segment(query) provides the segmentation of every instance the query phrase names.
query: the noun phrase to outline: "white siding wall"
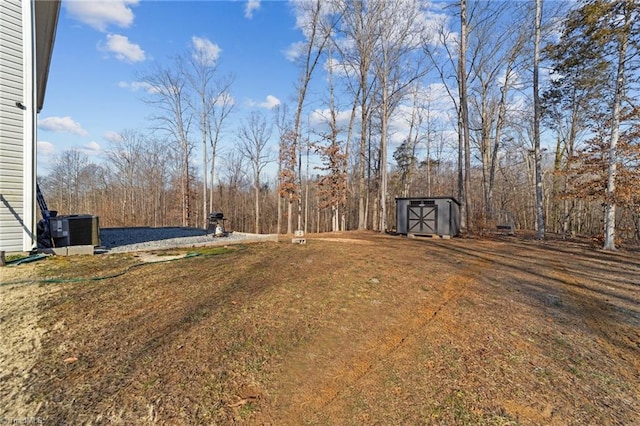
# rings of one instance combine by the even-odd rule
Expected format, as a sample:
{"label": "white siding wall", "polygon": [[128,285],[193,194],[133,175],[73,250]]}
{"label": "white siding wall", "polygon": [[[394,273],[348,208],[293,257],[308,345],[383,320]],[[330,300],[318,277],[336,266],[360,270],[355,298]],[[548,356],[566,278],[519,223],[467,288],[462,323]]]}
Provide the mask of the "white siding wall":
{"label": "white siding wall", "polygon": [[[1,0],[0,5],[0,195],[0,250],[9,251],[22,251],[31,249],[34,231],[33,188],[35,167],[34,158],[34,110],[31,38],[31,2],[18,0]],[[26,111],[17,107],[16,102],[24,104]]]}

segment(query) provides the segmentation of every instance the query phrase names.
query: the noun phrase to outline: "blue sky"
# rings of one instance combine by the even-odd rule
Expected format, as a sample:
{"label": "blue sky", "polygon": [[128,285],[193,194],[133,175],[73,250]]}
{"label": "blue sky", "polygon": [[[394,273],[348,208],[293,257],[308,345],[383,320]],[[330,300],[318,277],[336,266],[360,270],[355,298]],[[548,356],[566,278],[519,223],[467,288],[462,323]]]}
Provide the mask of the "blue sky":
{"label": "blue sky", "polygon": [[[236,140],[233,132],[239,122],[253,110],[261,110],[269,117],[271,108],[280,103],[289,103],[290,111],[294,109],[296,86],[301,68],[290,58],[296,44],[304,40],[304,35],[296,25],[296,17],[290,0],[196,0],[192,1],[140,0],[63,0],[57,31],[44,106],[38,121],[38,171],[41,176],[47,174],[52,158],[73,147],[86,153],[91,161],[100,162],[113,135],[132,128],[148,134],[154,123],[150,119],[155,110],[143,102],[146,92],[140,77],[151,70],[154,63],[166,64],[173,55],[188,54],[190,49],[202,49],[217,58],[219,75],[232,74],[235,78],[231,91],[235,105],[218,152],[232,149]],[[428,99],[432,109],[430,113],[439,122],[441,133],[455,143],[456,139],[452,114],[452,103],[438,77],[434,73],[421,84],[421,95]],[[320,69],[313,76],[312,85],[321,90],[308,92],[305,107],[313,127],[324,121],[320,114],[326,109],[326,76]],[[408,104],[399,106],[390,123],[390,155],[406,135],[411,108]],[[449,3],[434,1],[423,19],[434,24],[447,14],[443,8]],[[340,103],[339,121],[346,122],[351,112],[347,101]],[[192,164],[200,166],[200,149],[195,136],[196,147]],[[518,109],[524,98],[522,94],[514,93],[514,108]],[[271,145],[273,158],[277,150],[274,135]]]}
{"label": "blue sky", "polygon": [[235,100],[235,120],[252,110],[261,109],[266,113],[277,103],[290,101],[295,92],[294,84],[298,75],[298,67],[286,57],[292,45],[303,38],[290,5],[285,1],[155,1],[113,0],[101,3],[76,0],[63,0],[57,31],[44,106],[39,116],[38,135],[39,174],[46,174],[52,157],[68,149],[75,148],[87,153],[92,161],[98,161],[109,144],[109,135],[127,129],[147,130],[153,125],[149,119],[152,109],[142,101],[146,91],[139,84],[141,74],[149,70],[154,61],[164,63],[173,55],[186,53],[197,41],[202,49],[211,49],[218,54],[219,72],[236,76],[231,92]]}

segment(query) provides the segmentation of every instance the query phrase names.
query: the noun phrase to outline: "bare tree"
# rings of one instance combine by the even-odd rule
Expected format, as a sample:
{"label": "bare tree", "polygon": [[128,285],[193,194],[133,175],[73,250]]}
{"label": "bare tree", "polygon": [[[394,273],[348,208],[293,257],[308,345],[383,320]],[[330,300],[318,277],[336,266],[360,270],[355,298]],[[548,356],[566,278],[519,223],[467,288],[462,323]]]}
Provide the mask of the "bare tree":
{"label": "bare tree", "polygon": [[[241,225],[243,219],[245,190],[250,188],[250,184],[248,183],[245,159],[241,152],[237,150],[230,150],[223,155],[222,160],[222,174],[219,187],[218,186],[221,210],[225,212],[225,216],[229,218],[234,227],[239,230],[244,229]],[[224,195],[224,188],[228,192]]]}
{"label": "bare tree", "polygon": [[207,136],[210,125],[210,116],[213,107],[210,98],[216,72],[217,68],[217,57],[218,53],[213,49],[198,49],[195,45],[190,55],[187,59],[188,66],[183,68],[188,86],[193,92],[194,96],[187,99],[190,101],[190,108],[197,117],[201,137],[203,190],[202,194],[203,210],[203,220],[202,227],[207,228],[207,214],[208,208],[207,197],[208,193],[207,170],[208,157],[207,156]]}
{"label": "bare tree", "polygon": [[468,31],[467,8],[467,4],[466,0],[460,0],[460,36],[458,62],[458,79],[459,101],[459,124],[458,128],[461,141],[460,154],[464,151],[464,167],[462,193],[462,212],[461,210],[462,221],[469,230],[473,230],[473,225],[471,221],[470,209],[471,177],[470,128],[468,102],[467,79],[467,37]]}
{"label": "bare tree", "polygon": [[[401,172],[401,196],[408,197],[412,191],[415,175],[418,169],[418,145],[423,144],[426,150],[424,162],[426,185],[422,190],[427,196],[431,196],[433,191],[433,169],[438,160],[431,158],[434,153],[438,159],[441,153],[443,139],[442,132],[439,127],[434,101],[436,97],[431,86],[425,88],[416,82],[411,89],[412,94],[411,111],[407,121],[409,126],[408,135],[403,143],[394,154],[394,158],[402,163]],[[440,144],[436,144],[436,137],[440,130]]]}
{"label": "bare tree", "polygon": [[534,117],[533,129],[534,137],[535,173],[536,213],[537,235],[538,240],[544,239],[545,233],[543,186],[542,180],[540,138],[540,118],[541,114],[539,90],[539,66],[540,46],[542,11],[542,0],[535,0],[536,7],[535,18],[534,54],[533,69],[533,81]]}
{"label": "bare tree", "polygon": [[[471,135],[479,150],[479,155],[482,165],[482,187],[484,207],[481,214],[486,218],[491,218],[493,214],[493,195],[498,155],[503,131],[507,123],[508,115],[514,89],[520,89],[518,77],[521,73],[519,68],[527,41],[531,35],[529,8],[527,4],[519,2],[506,7],[502,4],[498,5],[487,2],[482,8],[478,8],[475,13],[472,37],[469,43],[470,56],[474,59],[470,67],[470,83],[468,87],[471,111]],[[510,22],[508,26],[503,23],[508,19],[507,14],[515,26]]]}
{"label": "bare tree", "polygon": [[387,194],[388,190],[387,159],[389,127],[389,121],[397,106],[406,93],[406,89],[425,73],[421,63],[421,55],[416,55],[424,30],[421,17],[420,3],[416,1],[405,1],[403,2],[383,2],[377,24],[377,31],[381,38],[374,49],[373,62],[376,77],[378,81],[377,90],[378,102],[380,110],[380,168],[379,201],[380,210],[378,222],[380,231],[387,231]]}
{"label": "bare tree", "polygon": [[[347,152],[342,141],[338,140],[341,130],[338,125],[334,80],[334,72],[335,64],[332,57],[331,44],[328,49],[329,59],[327,66],[328,70],[329,98],[329,116],[327,120],[329,131],[321,136],[326,143],[314,143],[315,151],[320,155],[323,165],[317,168],[327,172],[318,178],[318,213],[322,207],[331,209],[331,231],[340,231],[340,215],[346,204],[347,179],[346,172]],[[307,172],[307,180],[309,179]]]}
{"label": "bare tree", "polygon": [[[467,53],[467,41],[469,21],[467,14],[467,0],[459,0],[458,6],[460,17],[460,34],[458,38],[449,28],[449,19],[441,19],[436,24],[435,35],[428,33],[423,41],[423,50],[429,58],[456,110],[458,143],[457,152],[457,194],[461,203],[461,223],[463,228],[468,226],[468,193],[466,189],[470,184],[470,174],[466,172],[470,166],[469,112],[468,108],[467,71],[468,66]],[[441,52],[445,53],[444,61]]]}
{"label": "bare tree", "polygon": [[80,195],[83,190],[82,183],[82,174],[84,169],[90,164],[87,154],[77,149],[73,148],[62,152],[53,159],[49,178],[45,180],[46,193],[53,195],[54,202],[50,202],[49,207],[53,210],[57,210],[66,214],[77,213],[80,206]]}
{"label": "bare tree", "polygon": [[231,94],[230,89],[233,82],[233,78],[228,76],[217,81],[215,91],[209,98],[211,105],[211,116],[208,123],[208,130],[207,132],[211,149],[210,182],[209,210],[213,212],[214,204],[214,189],[215,167],[217,155],[217,147],[227,119],[234,109],[235,102]]}
{"label": "bare tree", "polygon": [[255,233],[260,233],[260,180],[261,172],[268,163],[272,161],[267,149],[267,144],[271,135],[272,129],[268,124],[264,115],[257,111],[253,111],[249,116],[248,120],[244,121],[239,130],[239,149],[242,154],[249,162],[252,170],[255,195]]}
{"label": "bare tree", "polygon": [[189,138],[189,131],[191,120],[188,97],[186,87],[187,83],[184,72],[183,59],[176,57],[173,63],[173,67],[166,67],[156,64],[153,70],[141,78],[150,88],[150,93],[145,102],[155,107],[158,112],[151,117],[157,124],[156,130],[161,131],[177,144],[177,150],[180,161],[180,179],[182,206],[182,226],[189,226],[191,217],[191,173],[190,164],[192,156],[193,143]]}
{"label": "bare tree", "polygon": [[344,41],[334,43],[339,51],[342,59],[352,70],[357,82],[357,90],[353,90],[356,100],[359,96],[360,122],[361,126],[357,168],[358,216],[358,229],[365,229],[367,225],[367,207],[366,203],[367,185],[367,160],[368,156],[367,143],[369,116],[370,109],[369,105],[374,84],[371,74],[373,61],[374,49],[379,37],[376,31],[380,17],[380,11],[384,3],[382,0],[369,1],[365,2],[361,1],[336,0],[336,8],[342,18],[339,32],[343,35]]}
{"label": "bare tree", "polygon": [[[292,140],[292,152],[298,152],[298,186],[297,191],[301,191],[302,183],[301,156],[300,142],[301,138],[301,122],[304,104],[312,75],[322,55],[324,49],[331,36],[332,26],[324,19],[330,16],[327,12],[327,8],[331,3],[319,0],[295,2],[297,13],[300,18],[298,24],[303,32],[306,39],[301,50],[302,69],[297,86],[297,104],[294,118]],[[302,229],[302,206],[298,195],[298,229]]]}
{"label": "bare tree", "polygon": [[416,149],[419,137],[421,121],[421,114],[419,114],[418,102],[419,88],[419,84],[414,84],[411,91],[412,96],[412,106],[410,116],[408,120],[409,128],[407,137],[394,154],[394,157],[401,167],[402,174],[401,177],[401,196],[406,197],[409,195],[412,175],[416,164]]}
{"label": "bare tree", "polygon": [[142,224],[157,226],[164,226],[167,224],[166,220],[167,196],[170,155],[166,148],[166,141],[149,136],[145,140],[143,152],[144,161],[142,161],[138,168],[138,172],[141,178],[142,191],[148,201],[144,203],[148,210],[147,218]]}
{"label": "bare tree", "polygon": [[135,220],[136,214],[135,209],[136,199],[138,195],[136,189],[139,188],[138,175],[138,171],[146,161],[144,150],[146,142],[145,137],[140,133],[130,128],[119,133],[118,137],[112,139],[110,148],[106,150],[107,158],[115,173],[116,178],[122,192],[121,206],[122,222],[123,226],[132,225]]}
{"label": "bare tree", "polygon": [[605,233],[604,250],[615,250],[616,212],[616,206],[615,197],[618,159],[617,146],[619,140],[621,120],[621,111],[628,70],[627,66],[628,60],[627,55],[630,45],[634,45],[636,40],[632,40],[633,26],[637,21],[639,7],[637,2],[624,2],[619,2],[619,11],[615,11],[617,4],[613,8],[613,20],[617,20],[619,26],[615,36],[616,54],[616,69],[611,118],[611,133],[608,157],[608,169],[605,208]]}
{"label": "bare tree", "polygon": [[[203,191],[202,195],[204,228],[207,226],[207,212],[213,210],[213,192],[216,151],[219,138],[225,121],[233,109],[234,103],[230,91],[234,79],[230,76],[218,76],[218,58],[219,50],[216,45],[211,44],[202,46],[203,40],[194,39],[191,54],[187,61],[189,65],[184,71],[189,87],[194,94],[193,98],[189,97],[191,109],[197,117],[201,137],[202,159],[202,171]],[[207,143],[211,148],[211,167],[209,168],[209,159],[207,153]],[[210,185],[208,183],[207,175],[209,175]]]}

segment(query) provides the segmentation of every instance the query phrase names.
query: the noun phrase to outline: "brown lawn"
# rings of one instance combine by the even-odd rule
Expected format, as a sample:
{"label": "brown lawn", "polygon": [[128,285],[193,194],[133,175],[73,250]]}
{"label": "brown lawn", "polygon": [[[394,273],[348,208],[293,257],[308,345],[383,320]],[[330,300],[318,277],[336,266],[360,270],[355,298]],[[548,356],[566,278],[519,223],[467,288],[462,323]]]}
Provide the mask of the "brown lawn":
{"label": "brown lawn", "polygon": [[[283,237],[282,242],[199,250],[199,256],[176,259],[166,256],[105,255],[56,258],[0,270],[1,326],[0,419],[32,418],[48,424],[292,424],[634,424],[640,412],[640,263],[637,251],[604,252],[576,242],[539,242],[522,238],[466,239],[410,239],[373,233],[351,232],[308,236],[306,245],[295,245]],[[62,278],[73,282],[5,284],[19,279]],[[103,280],[81,281],[77,278],[114,276]],[[181,255],[185,250],[175,250],[167,254]]]}

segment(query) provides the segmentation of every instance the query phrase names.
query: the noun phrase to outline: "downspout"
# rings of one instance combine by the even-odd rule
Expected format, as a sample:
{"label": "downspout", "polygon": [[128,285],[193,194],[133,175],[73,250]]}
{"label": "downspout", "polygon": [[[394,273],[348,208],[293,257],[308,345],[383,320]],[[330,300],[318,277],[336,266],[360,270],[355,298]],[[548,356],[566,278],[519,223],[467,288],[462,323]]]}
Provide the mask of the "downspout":
{"label": "downspout", "polygon": [[37,139],[36,135],[37,93],[36,67],[35,6],[35,1],[22,2],[23,48],[30,51],[24,55],[23,70],[24,80],[23,95],[25,104],[21,107],[17,105],[23,112],[23,135],[24,139],[23,146],[23,218],[26,229],[23,235],[22,247],[25,252],[35,249],[37,244],[36,231],[36,214],[35,210],[36,188],[36,143]]}

